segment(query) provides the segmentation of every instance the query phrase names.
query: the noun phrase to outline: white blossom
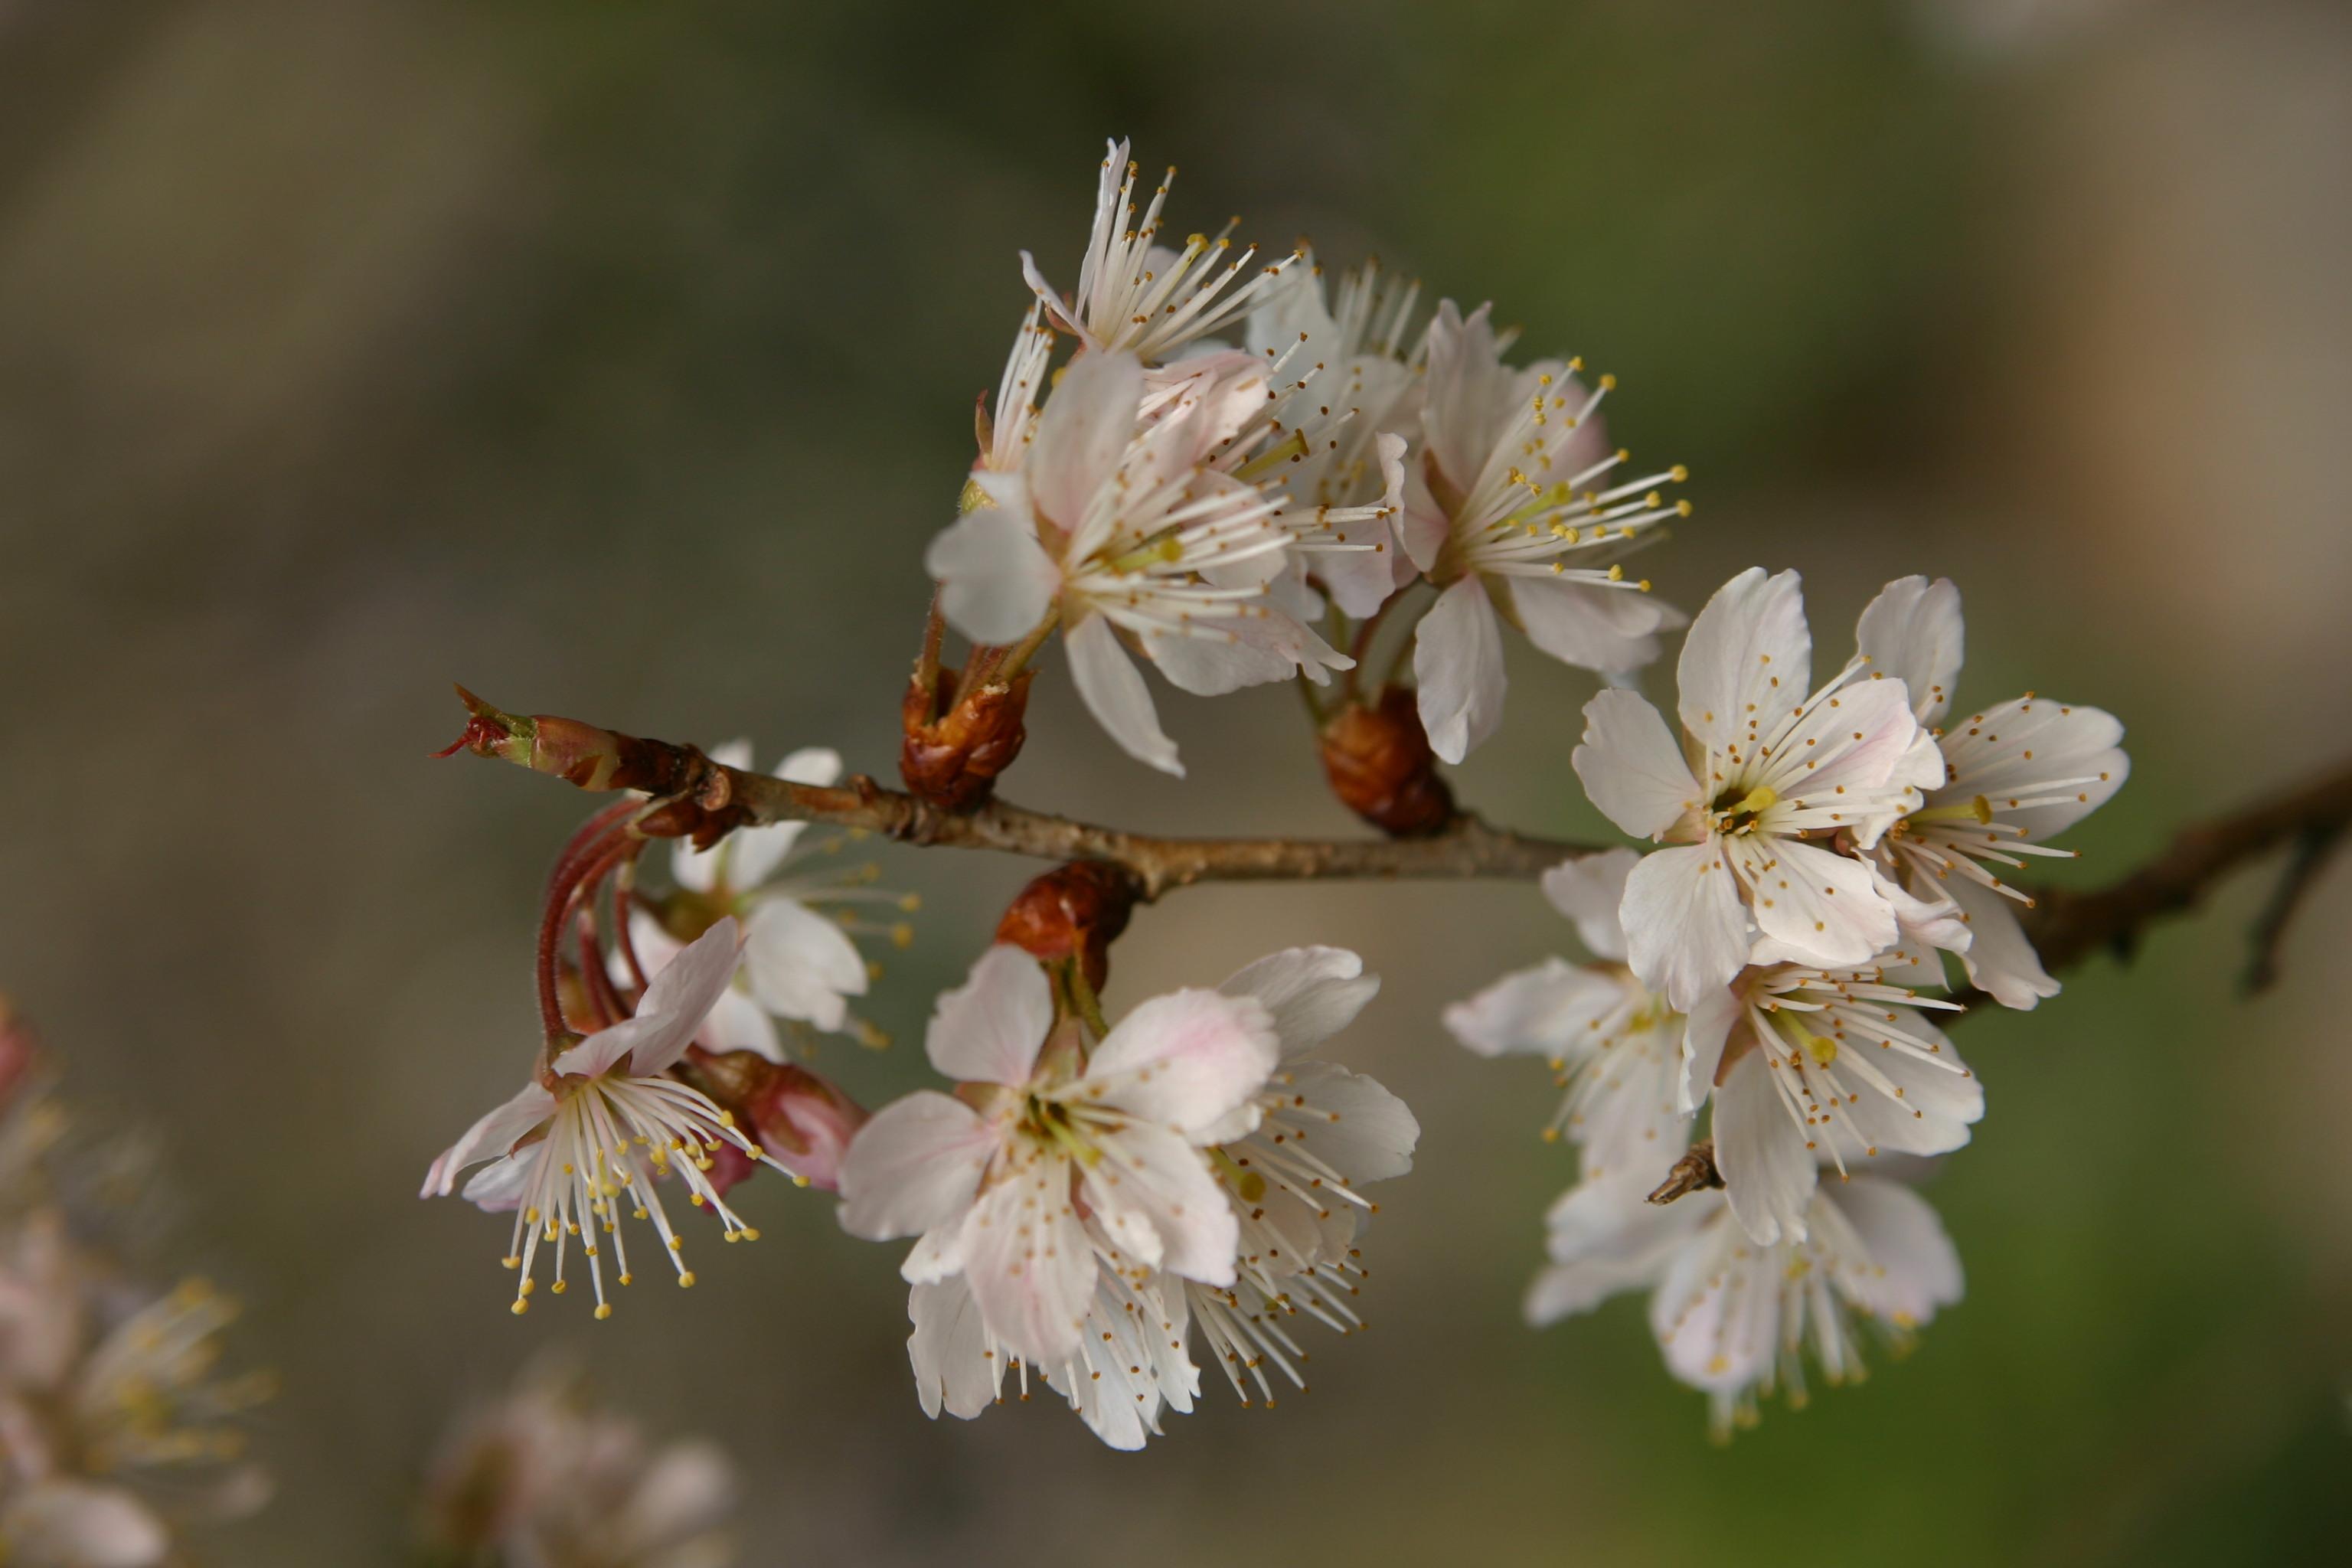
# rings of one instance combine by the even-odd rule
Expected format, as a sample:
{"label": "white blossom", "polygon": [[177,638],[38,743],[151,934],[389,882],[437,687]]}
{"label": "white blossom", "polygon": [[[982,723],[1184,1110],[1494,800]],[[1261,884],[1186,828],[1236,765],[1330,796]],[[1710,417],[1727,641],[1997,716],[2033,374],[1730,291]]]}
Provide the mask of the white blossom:
{"label": "white blossom", "polygon": [[1701,1192],[1663,1207],[1643,1202],[1641,1184],[1620,1179],[1587,1184],[1566,1194],[1549,1216],[1551,1266],[1538,1278],[1528,1297],[1528,1316],[1538,1325],[1588,1310],[1622,1290],[1648,1289],[1652,1329],[1672,1375],[1708,1394],[1712,1427],[1719,1438],[1756,1421],[1759,1398],[1783,1388],[1793,1408],[1807,1398],[1803,1363],[1808,1352],[1832,1386],[1863,1378],[1864,1327],[1897,1348],[1963,1293],[1960,1263],[1933,1209],[1911,1189],[1888,1180],[1860,1176],[1811,1196],[1801,1237],[1759,1245],[1735,1222],[1722,1193]]}
{"label": "white blossom", "polygon": [[2029,856],[2069,858],[2075,852],[2049,847],[2045,841],[2094,811],[2119,789],[2130,772],[2120,722],[2102,710],[2058,702],[2032,692],[1944,725],[1964,653],[1959,592],[1950,582],[1914,576],[1890,583],[1864,611],[1857,629],[1857,646],[1879,673],[1904,680],[1918,721],[1939,754],[1948,774],[1917,808],[1894,821],[1880,841],[1879,857],[1893,879],[1922,900],[1948,900],[1959,930],[1923,923],[1922,936],[1960,954],[1970,981],[2005,1006],[2028,1009],[2060,988],[2041,964],[2013,910],[2032,900],[2004,879]]}
{"label": "white blossom", "polygon": [[1444,301],[1428,332],[1422,453],[1410,466],[1401,536],[1406,555],[1441,591],[1416,630],[1414,669],[1424,728],[1438,757],[1456,763],[1499,724],[1506,687],[1499,626],[1507,619],[1546,654],[1570,664],[1612,674],[1630,673],[1657,657],[1656,632],[1682,624],[1679,615],[1648,595],[1648,582],[1627,580],[1620,559],[1662,521],[1688,513],[1688,503],[1666,504],[1657,488],[1684,479],[1681,467],[1629,480],[1612,478],[1628,454],[1606,447],[1596,414],[1614,378],[1602,375],[1590,392],[1573,378],[1581,363],[1542,360],[1520,370],[1503,362],[1507,341],[1493,331],[1485,305],[1465,319],[1452,301]]}
{"label": "white blossom", "polygon": [[1857,659],[1809,696],[1811,648],[1797,574],[1749,569],[1720,588],[1693,624],[1678,662],[1679,713],[1691,761],[1654,707],[1631,690],[1603,690],[1590,702],[1574,766],[1593,802],[1626,832],[1678,845],[1645,856],[1628,879],[1622,914],[1633,972],[1684,1010],[1739,971],[1761,934],[1775,953],[1830,965],[1864,964],[1898,941],[1896,893],[1868,864],[1829,842],[1841,839],[1864,851],[1942,778],[1941,761],[1913,747],[1920,732],[1900,679],[1858,679],[1868,666]]}
{"label": "white blossom", "polygon": [[462,1196],[487,1211],[516,1213],[506,1266],[520,1275],[512,1310],[521,1314],[536,1287],[534,1265],[543,1242],[555,1251],[552,1292],[564,1293],[567,1253],[575,1237],[587,1261],[599,1319],[609,1316],[600,1229],[614,1247],[617,1282],[632,1283],[622,1211],[652,1222],[682,1286],[695,1284],[659,1193],[657,1178],[676,1176],[695,1207],[707,1207],[721,1220],[727,1240],[756,1239],[758,1234],[730,1208],[710,1179],[711,1152],[725,1144],[762,1163],[776,1163],[732,1124],[732,1118],[700,1092],[667,1076],[728,987],[738,963],[738,925],[726,916],[653,977],[633,1016],[581,1040],[551,1059],[545,1084],[536,1079],[479,1121],[432,1163],[420,1196],[448,1195],[464,1169],[490,1160],[466,1185]]}

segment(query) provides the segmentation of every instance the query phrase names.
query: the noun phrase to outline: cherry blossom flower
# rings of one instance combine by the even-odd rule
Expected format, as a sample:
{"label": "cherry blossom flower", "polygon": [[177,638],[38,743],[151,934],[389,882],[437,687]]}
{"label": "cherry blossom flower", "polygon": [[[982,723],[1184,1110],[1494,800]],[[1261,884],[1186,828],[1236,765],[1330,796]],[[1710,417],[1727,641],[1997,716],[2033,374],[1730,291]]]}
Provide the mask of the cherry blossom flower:
{"label": "cherry blossom flower", "polygon": [[[2060,989],[2040,963],[2012,909],[2032,901],[1996,870],[2020,867],[2027,856],[2070,858],[2074,852],[2049,847],[2045,841],[2096,809],[2119,789],[2130,772],[2120,722],[2102,710],[2056,702],[2030,692],[1927,733],[1949,773],[1917,808],[1896,819],[1880,840],[1880,858],[1893,879],[1921,897],[1949,900],[1963,931],[1923,933],[1959,953],[1970,981],[2007,1007],[2028,1009]],[[1958,591],[1950,582],[1914,576],[1890,583],[1864,611],[1857,629],[1857,645],[1879,672],[1904,680],[1921,726],[1943,724],[1963,658],[1963,628]]]}
{"label": "cherry blossom flower", "polygon": [[[1007,474],[976,469],[972,481],[984,500],[935,539],[925,558],[949,623],[979,644],[1007,645],[1061,623],[1074,681],[1089,710],[1123,750],[1150,765],[1181,775],[1181,766],[1127,648],[1130,643],[1179,688],[1202,696],[1349,666],[1351,662],[1266,599],[1265,584],[1280,573],[1292,534],[1273,520],[1281,490],[1266,490],[1217,470],[1209,461],[1238,426],[1233,399],[1178,389],[1145,418],[1145,371],[1132,353],[1107,351],[1086,353],[1064,370],[1021,468]],[[1238,396],[1244,408],[1265,398],[1262,384]]]}
{"label": "cherry blossom flower", "polygon": [[[673,851],[672,874],[677,888],[657,915],[641,905],[632,913],[631,944],[648,978],[658,974],[686,945],[675,930],[698,934],[721,916],[739,919],[744,934],[740,969],[696,1038],[714,1053],[747,1048],[779,1062],[786,1057],[771,1016],[831,1033],[852,1032],[872,1044],[878,1038],[872,1026],[850,1014],[851,1000],[867,994],[871,973],[854,937],[879,935],[902,947],[912,939],[904,921],[874,922],[849,912],[861,904],[911,910],[915,898],[867,886],[873,867],[816,871],[806,868],[813,847],[803,837],[805,823],[787,822],[737,829],[706,850],[681,839]],[[832,785],[844,771],[839,753],[825,748],[803,748],[784,757],[774,775],[800,784]],[[740,739],[712,750],[712,760],[742,770],[751,765],[751,743]],[[615,979],[634,979],[620,954],[614,954]],[[817,840],[816,847],[838,847],[837,840]]]}
{"label": "cherry blossom flower", "polygon": [[1169,168],[1139,221],[1133,199],[1139,171],[1125,140],[1109,142],[1098,179],[1094,216],[1074,296],[1066,300],[1046,281],[1028,251],[1021,253],[1024,277],[1053,322],[1076,336],[1088,351],[1130,353],[1150,363],[1164,360],[1182,345],[1213,333],[1245,312],[1257,295],[1299,258],[1296,253],[1264,267],[1255,267],[1257,247],[1249,245],[1235,254],[1228,231],[1213,237],[1195,232],[1177,249],[1159,243],[1162,211],[1176,173]]}
{"label": "cherry blossom flower", "polygon": [[925,1040],[933,1067],[961,1082],[956,1096],[922,1089],[882,1109],[859,1131],[840,1171],[844,1226],[867,1239],[920,1237],[900,1272],[917,1286],[963,1275],[992,1340],[1024,1363],[1051,1369],[1071,1362],[1097,1295],[1099,1245],[1139,1272],[1157,1269],[1220,1286],[1234,1281],[1238,1226],[1203,1151],[1255,1131],[1262,1114],[1255,1100],[1278,1059],[1275,1026],[1263,1002],[1202,990],[1179,991],[1141,1004],[1085,1056],[1076,1020],[1056,1026],[1050,986],[1037,963],[1019,949],[1001,945],[982,957],[965,986],[942,995]]}
{"label": "cherry blossom flower", "polygon": [[601,1319],[609,1316],[598,1228],[613,1240],[619,1284],[633,1282],[620,1220],[625,1196],[636,1219],[651,1219],[683,1287],[695,1283],[662,1200],[656,1178],[675,1175],[688,1190],[690,1204],[716,1213],[730,1241],[758,1237],[725,1203],[709,1176],[713,1152],[727,1145],[756,1162],[776,1163],[705,1095],[668,1076],[729,985],[739,959],[738,925],[725,916],[653,977],[632,1016],[588,1037],[554,1057],[546,1073],[478,1121],[431,1164],[420,1196],[449,1195],[463,1170],[492,1161],[467,1183],[462,1196],[487,1211],[517,1214],[506,1266],[520,1273],[513,1311],[522,1313],[535,1287],[534,1265],[542,1242],[555,1250],[553,1293],[564,1292],[566,1255],[572,1237],[580,1237]]}
{"label": "cherry blossom flower", "polygon": [[1823,842],[1838,837],[1866,852],[1888,823],[1910,810],[1942,779],[1941,761],[1913,747],[1920,731],[1900,679],[1857,679],[1868,666],[1857,659],[1809,696],[1811,647],[1797,574],[1748,570],[1720,588],[1693,624],[1678,662],[1679,715],[1695,763],[1686,760],[1658,711],[1633,691],[1602,690],[1585,708],[1587,726],[1572,762],[1593,803],[1627,832],[1679,846],[1647,855],[1629,876],[1622,911],[1632,971],[1684,1011],[1748,963],[1756,931],[1779,945],[1773,952],[1830,965],[1864,964],[1898,941],[1896,897],[1869,864]]}
{"label": "cherry blossom flower", "polygon": [[1715,1156],[1735,1216],[1759,1244],[1803,1238],[1810,1202],[1823,1162],[1845,1174],[1849,1163],[1888,1156],[1940,1154],[1965,1144],[1985,1105],[1981,1083],[1921,1009],[1957,1009],[1951,1001],[1920,996],[1912,982],[1937,983],[1936,971],[1920,966],[1915,955],[1896,951],[1861,969],[1832,971],[1788,963],[1747,970],[1730,987],[1704,998],[1691,1011],[1685,1037],[1679,1103],[1690,1110],[1712,1092]]}
{"label": "cherry blossom flower", "polygon": [[1669,1370],[1677,1379],[1708,1394],[1712,1428],[1719,1439],[1758,1419],[1758,1399],[1785,1386],[1790,1405],[1801,1408],[1807,1396],[1803,1363],[1808,1350],[1832,1386],[1863,1378],[1865,1328],[1899,1349],[1941,1309],[1962,1298],[1961,1264],[1933,1209],[1912,1190],[1895,1182],[1864,1176],[1814,1194],[1801,1233],[1777,1243],[1758,1244],[1734,1220],[1723,1194],[1703,1191],[1664,1207],[1643,1202],[1641,1184],[1620,1178],[1573,1188],[1555,1207],[1549,1219],[1552,1266],[1538,1277],[1527,1300],[1528,1318],[1538,1326],[1586,1310],[1625,1289],[1650,1289],[1650,1322]]}
{"label": "cherry blossom flower", "polygon": [[1595,416],[1614,378],[1603,375],[1589,393],[1573,378],[1580,362],[1540,361],[1521,370],[1507,365],[1484,305],[1465,319],[1446,300],[1428,331],[1422,460],[1410,467],[1401,538],[1407,556],[1441,591],[1416,630],[1414,668],[1423,724],[1437,756],[1454,763],[1491,734],[1500,721],[1506,688],[1499,626],[1507,619],[1541,650],[1564,662],[1613,675],[1633,671],[1657,658],[1656,632],[1681,625],[1680,615],[1647,595],[1648,582],[1627,580],[1620,559],[1662,521],[1688,513],[1688,503],[1666,504],[1657,488],[1685,478],[1681,467],[1625,481],[1609,478],[1628,454],[1607,448]]}
{"label": "cherry blossom flower", "polygon": [[1447,1007],[1443,1020],[1459,1042],[1479,1055],[1531,1054],[1546,1058],[1563,1094],[1545,1138],[1567,1137],[1582,1146],[1581,1173],[1588,1181],[1628,1168],[1660,1173],[1686,1142],[1677,1102],[1684,1019],[1628,969],[1620,911],[1625,880],[1640,858],[1633,849],[1616,849],[1571,860],[1544,874],[1542,888],[1556,908],[1570,919],[1595,962],[1579,965],[1559,956],[1506,976],[1472,998]]}
{"label": "cherry blossom flower", "polygon": [[496,1561],[544,1568],[719,1568],[736,1556],[720,1528],[734,1501],[734,1468],[716,1444],[693,1438],[654,1447],[633,1421],[590,1406],[578,1380],[541,1365],[528,1373],[516,1389],[498,1402],[467,1415],[444,1442],[426,1480],[425,1530],[431,1548],[472,1561]]}

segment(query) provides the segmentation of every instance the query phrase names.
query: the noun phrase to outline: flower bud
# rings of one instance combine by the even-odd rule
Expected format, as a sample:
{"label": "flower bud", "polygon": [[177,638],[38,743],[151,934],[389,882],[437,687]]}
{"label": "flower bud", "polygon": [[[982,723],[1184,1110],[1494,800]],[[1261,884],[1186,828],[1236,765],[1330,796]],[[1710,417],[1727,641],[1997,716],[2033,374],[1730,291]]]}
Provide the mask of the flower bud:
{"label": "flower bud", "polygon": [[1325,724],[1318,738],[1321,759],[1334,795],[1352,812],[1393,837],[1424,837],[1442,831],[1455,815],[1450,787],[1441,778],[1411,689],[1392,685],[1382,689],[1376,708],[1350,700]]}
{"label": "flower bud", "polygon": [[[866,1112],[840,1089],[820,1075],[793,1064],[773,1062],[750,1050],[716,1054],[690,1047],[685,1070],[689,1080],[735,1118],[736,1124],[798,1180],[827,1191],[835,1190],[842,1160],[855,1133],[866,1119]],[[713,1155],[712,1183],[722,1194],[753,1170],[753,1161],[723,1144]]]}
{"label": "flower bud", "polygon": [[996,941],[1018,946],[1049,963],[1078,957],[1087,984],[1098,993],[1108,977],[1108,945],[1126,930],[1139,891],[1130,875],[1104,862],[1079,861],[1062,866],[1032,880],[1013,901],[997,927]]}
{"label": "flower bud", "polygon": [[929,803],[951,811],[970,810],[989,797],[997,776],[1016,759],[1025,740],[1024,715],[1032,672],[1024,670],[1005,682],[985,681],[958,702],[952,697],[957,683],[948,671],[928,689],[921,679],[911,680],[902,704],[901,776],[910,791]]}

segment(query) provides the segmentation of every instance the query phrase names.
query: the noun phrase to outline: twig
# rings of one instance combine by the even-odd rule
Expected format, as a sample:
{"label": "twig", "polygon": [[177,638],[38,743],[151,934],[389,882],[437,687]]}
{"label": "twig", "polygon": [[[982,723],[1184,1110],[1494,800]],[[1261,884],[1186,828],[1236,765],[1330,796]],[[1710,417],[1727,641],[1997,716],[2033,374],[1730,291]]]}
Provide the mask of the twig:
{"label": "twig", "polygon": [[2302,900],[2344,839],[2347,824],[2339,821],[2310,827],[2298,837],[2287,866],[2252,933],[2252,952],[2242,983],[2242,993],[2249,997],[2267,991],[2276,981],[2280,972],[2279,949]]}

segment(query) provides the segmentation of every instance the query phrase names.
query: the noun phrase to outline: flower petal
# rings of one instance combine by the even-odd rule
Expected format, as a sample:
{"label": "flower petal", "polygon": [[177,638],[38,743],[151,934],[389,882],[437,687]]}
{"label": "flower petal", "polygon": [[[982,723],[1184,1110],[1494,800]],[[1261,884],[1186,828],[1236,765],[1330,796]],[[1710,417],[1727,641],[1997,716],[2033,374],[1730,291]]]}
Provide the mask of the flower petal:
{"label": "flower petal", "polygon": [[1798,574],[1791,570],[1768,578],[1761,568],[1749,568],[1720,587],[1696,618],[1686,637],[1678,665],[1679,710],[1684,728],[1714,751],[1744,750],[1750,731],[1769,736],[1809,692],[1811,647]]}
{"label": "flower petal", "polygon": [[1160,729],[1150,691],[1104,616],[1091,615],[1067,634],[1065,640],[1073,680],[1089,712],[1125,752],[1146,764],[1181,778],[1183,772],[1175,745]]}
{"label": "flower petal", "polygon": [[1133,433],[1145,384],[1140,363],[1132,353],[1091,352],[1080,354],[1059,374],[1044,409],[1024,469],[1036,510],[1067,531],[1077,529],[1097,495],[1112,479]]}
{"label": "flower petal", "polygon": [[1639,850],[1621,847],[1570,859],[1544,873],[1539,883],[1550,903],[1575,924],[1579,939],[1593,958],[1622,961],[1627,954],[1621,913],[1625,881],[1641,857]]}
{"label": "flower petal", "polygon": [[1861,615],[1856,632],[1857,651],[1871,661],[1874,672],[1904,681],[1916,719],[1923,725],[1934,725],[1947,711],[1965,656],[1964,626],[1959,592],[1949,580],[1913,575],[1889,583]]}
{"label": "flower petal", "polygon": [[419,1194],[423,1197],[446,1196],[454,1190],[457,1176],[469,1165],[508,1154],[520,1139],[549,1118],[556,1104],[553,1095],[535,1082],[528,1084],[507,1101],[482,1116],[452,1145],[432,1163]]}
{"label": "flower petal", "polygon": [[1488,1058],[1516,1052],[1554,1058],[1572,1049],[1582,1050],[1590,1034],[1624,1002],[1624,988],[1606,975],[1554,956],[1535,966],[1503,976],[1469,999],[1448,1005],[1443,1016],[1444,1026],[1469,1050]]}
{"label": "flower petal", "polygon": [[1499,723],[1507,688],[1498,620],[1481,580],[1474,574],[1444,590],[1416,629],[1414,660],[1419,711],[1433,752],[1445,762],[1458,763],[1468,751],[1489,736]]}
{"label": "flower petal", "polygon": [[982,1194],[966,1226],[964,1274],[985,1321],[1003,1350],[1033,1364],[1051,1368],[1066,1362],[1077,1350],[1080,1326],[1093,1296],[1097,1262],[1071,1202],[1068,1161],[1038,1156],[1024,1169],[1005,1176]]}
{"label": "flower petal", "polygon": [[913,1329],[908,1350],[924,1414],[936,1419],[942,1409],[960,1419],[973,1419],[994,1400],[1001,1386],[1003,1358],[991,1356],[986,1326],[967,1283],[959,1278],[913,1286],[909,1293],[908,1314]]}
{"label": "flower petal", "polygon": [[1592,803],[1627,833],[1654,840],[1702,804],[1704,793],[1658,710],[1636,692],[1615,689],[1599,691],[1585,706],[1586,730],[1570,761]]}
{"label": "flower petal", "polygon": [[1817,1184],[1818,1169],[1803,1131],[1796,1125],[1769,1076],[1774,1070],[1761,1051],[1752,1051],[1735,1067],[1715,1095],[1713,1123],[1717,1165],[1724,1179],[1731,1213],[1759,1247],[1806,1237],[1805,1215]]}
{"label": "flower petal", "polygon": [[2042,964],[2017,916],[2012,900],[1969,879],[1956,875],[1937,885],[1952,898],[1969,924],[1969,942],[1960,956],[1971,983],[1993,996],[2001,1006],[2031,1011],[2041,999],[2059,994],[2061,985]]}
{"label": "flower petal", "polygon": [[1288,949],[1255,962],[1229,977],[1218,989],[1228,996],[1255,996],[1270,1013],[1284,1059],[1293,1058],[1319,1046],[1349,1026],[1381,989],[1379,976],[1364,974],[1362,960],[1354,952],[1335,947],[1311,946]]}
{"label": "flower petal", "polygon": [[1752,918],[1767,942],[1777,944],[1749,962],[1788,958],[1825,967],[1859,967],[1897,942],[1899,932],[1894,907],[1886,898],[1877,870],[1864,861],[1797,840],[1741,838],[1728,841],[1726,853],[1736,858],[1753,894]]}
{"label": "flower petal", "polygon": [[1038,541],[1029,516],[998,506],[985,506],[965,515],[936,536],[925,552],[925,569],[940,586],[940,608],[948,622],[974,643],[1002,645],[1016,641],[1038,624],[1050,605],[1061,581],[1061,571]]}
{"label": "flower petal", "polygon": [[997,1131],[963,1102],[932,1090],[919,1090],[884,1108],[860,1128],[850,1145],[840,1172],[841,1223],[850,1233],[873,1241],[921,1235],[960,1215],[971,1205],[978,1184],[999,1143]]}
{"label": "flower petal", "polygon": [[1645,985],[1665,994],[1675,1009],[1686,1012],[1703,994],[1727,984],[1745,963],[1748,948],[1748,920],[1732,873],[1715,843],[1651,851],[1628,875],[1622,914],[1630,966]]}
{"label": "flower petal", "polygon": [[1964,1279],[1959,1258],[1933,1207],[1911,1189],[1887,1180],[1858,1177],[1825,1194],[1852,1226],[1869,1253],[1872,1268],[1849,1288],[1866,1309],[1903,1328],[1927,1323],[1939,1308],[1960,1300]]}
{"label": "flower petal", "polygon": [[1656,660],[1664,606],[1639,590],[1523,576],[1511,582],[1510,597],[1517,624],[1535,646],[1561,663],[1610,675],[1628,674]]}
{"label": "flower petal", "polygon": [[1145,1001],[1122,1019],[1097,1048],[1083,1077],[1068,1098],[1116,1107],[1140,1120],[1161,1123],[1189,1135],[1205,1133],[1260,1090],[1281,1054],[1271,1013],[1255,997],[1230,997],[1211,990],[1185,989]]}
{"label": "flower petal", "polygon": [[940,994],[926,1034],[926,1053],[933,1067],[944,1075],[963,1081],[1023,1086],[1028,1081],[1039,1051],[1052,1026],[1054,1015],[1051,986],[1034,957],[1016,946],[994,945],[975,963],[964,986]]}
{"label": "flower petal", "polygon": [[1175,1131],[1139,1121],[1096,1138],[1102,1158],[1085,1172],[1082,1191],[1113,1243],[1139,1262],[1213,1285],[1232,1285],[1238,1233],[1236,1217],[1202,1153]]}
{"label": "flower petal", "polygon": [[745,970],[754,994],[764,1008],[779,1016],[804,1021],[828,1032],[842,1030],[846,1021],[846,997],[865,994],[869,984],[865,961],[847,934],[833,921],[790,898],[776,896],[761,900],[751,916],[744,952]]}

